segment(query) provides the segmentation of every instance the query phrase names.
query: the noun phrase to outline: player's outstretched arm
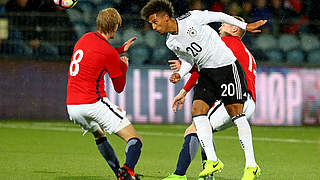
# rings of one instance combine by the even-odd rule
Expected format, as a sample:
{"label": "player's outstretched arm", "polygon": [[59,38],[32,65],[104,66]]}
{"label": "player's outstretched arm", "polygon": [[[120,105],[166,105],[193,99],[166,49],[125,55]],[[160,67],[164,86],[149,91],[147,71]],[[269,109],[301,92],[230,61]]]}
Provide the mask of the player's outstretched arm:
{"label": "player's outstretched arm", "polygon": [[117,93],[121,93],[124,89],[126,82],[126,74],[128,66],[128,61],[129,61],[128,57],[124,56],[123,56],[121,57],[120,58],[120,68],[122,75],[111,79],[114,87],[114,89]]}
{"label": "player's outstretched arm", "polygon": [[179,94],[174,98],[172,106],[173,111],[176,112],[177,110],[178,104],[179,106],[178,110],[181,110],[183,105],[185,101],[185,97],[187,93],[187,90],[186,92],[183,88],[182,90],[180,90]]}
{"label": "player's outstretched arm", "polygon": [[247,24],[246,29],[246,31],[254,33],[258,33],[262,31],[258,29],[260,27],[267,23],[267,20],[261,20],[251,23]]}
{"label": "player's outstretched arm", "polygon": [[121,54],[127,52],[129,48],[134,42],[134,41],[138,38],[135,37],[131,38],[122,45],[122,46],[115,48],[119,54]]}
{"label": "player's outstretched arm", "polygon": [[127,41],[124,43],[124,52],[127,52],[129,48],[134,42],[134,41],[138,38],[135,37],[131,38]]}

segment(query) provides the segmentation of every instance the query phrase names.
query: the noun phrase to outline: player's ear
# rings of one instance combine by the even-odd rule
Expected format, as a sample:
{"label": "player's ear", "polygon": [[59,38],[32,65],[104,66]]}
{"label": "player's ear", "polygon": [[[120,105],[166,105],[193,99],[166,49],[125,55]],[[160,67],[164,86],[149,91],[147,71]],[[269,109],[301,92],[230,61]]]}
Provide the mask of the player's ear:
{"label": "player's ear", "polygon": [[164,16],[166,22],[168,22],[170,18],[169,18],[168,14],[164,14],[163,16]]}
{"label": "player's ear", "polygon": [[232,29],[233,34],[234,33],[238,31],[239,30],[237,26],[233,26]]}

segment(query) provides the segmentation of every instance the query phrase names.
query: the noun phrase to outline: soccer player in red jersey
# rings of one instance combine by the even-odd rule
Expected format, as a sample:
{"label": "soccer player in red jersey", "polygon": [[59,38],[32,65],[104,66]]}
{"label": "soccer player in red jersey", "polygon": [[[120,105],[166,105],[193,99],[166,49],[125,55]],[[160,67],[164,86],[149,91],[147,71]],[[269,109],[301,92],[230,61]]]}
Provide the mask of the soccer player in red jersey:
{"label": "soccer player in red jersey", "polygon": [[[256,70],[256,64],[252,55],[242,42],[241,39],[245,33],[245,31],[235,26],[223,23],[219,29],[221,38],[232,51],[244,70],[248,87],[249,94],[248,99],[244,104],[244,112],[249,120],[255,110],[256,94],[255,86]],[[186,129],[185,136],[185,140],[182,148],[180,152],[176,170],[172,177],[181,177],[179,178],[166,178],[169,179],[184,179],[186,171],[197,151],[199,144],[194,123],[193,123]],[[258,175],[259,175],[261,170],[255,161],[252,143],[251,129],[249,123],[236,124],[241,145],[244,151],[246,160],[246,164],[242,180],[253,179]],[[237,122],[232,122],[232,121],[221,101],[217,101],[209,111],[207,115],[214,132],[220,131],[230,127]],[[191,76],[190,78],[184,87],[174,99],[173,104],[173,109],[175,113],[177,109],[181,110],[183,103],[184,105],[185,96],[196,84],[199,75],[197,67],[195,66],[190,70]],[[172,64],[170,65],[172,69],[177,70],[180,68],[180,63],[176,60],[169,60]],[[206,161],[206,156],[203,152],[201,153],[204,164]],[[234,17],[240,20],[245,21],[239,17]],[[210,177],[206,178],[210,180]]]}
{"label": "soccer player in red jersey", "polygon": [[[119,93],[123,91],[126,83],[126,75],[128,64],[128,58],[124,56],[119,57],[120,53],[126,52],[133,43],[136,38],[131,38],[122,46],[118,48],[112,47],[108,41],[114,37],[119,25],[121,25],[122,21],[121,17],[117,10],[113,8],[107,8],[99,12],[96,20],[97,32],[90,32],[83,35],[74,47],[72,59],[70,63],[67,90],[67,108],[70,119],[81,126],[84,130],[92,133],[95,139],[98,148],[101,154],[107,162],[119,180],[134,180],[138,179],[134,172],[134,168],[141,154],[142,138],[137,133],[129,121],[126,116],[126,112],[115,105],[106,97],[105,84],[104,76],[107,72],[112,81],[115,91]],[[120,169],[119,161],[111,145],[106,138],[105,131],[110,134],[114,133],[127,142],[126,153],[126,162]]]}

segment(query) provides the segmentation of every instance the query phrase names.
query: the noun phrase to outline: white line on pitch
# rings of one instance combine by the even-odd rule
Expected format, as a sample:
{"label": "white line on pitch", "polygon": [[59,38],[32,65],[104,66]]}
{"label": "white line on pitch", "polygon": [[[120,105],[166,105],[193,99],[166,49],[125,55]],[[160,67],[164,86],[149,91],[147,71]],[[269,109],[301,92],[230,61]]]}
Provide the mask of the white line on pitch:
{"label": "white line on pitch", "polygon": [[[35,122],[37,123],[29,123],[31,124],[23,123],[19,125],[18,125],[7,123],[0,123],[0,128],[4,128],[25,129],[42,130],[57,131],[64,131],[81,132],[81,128],[67,126],[67,127],[63,126],[63,124],[49,123],[39,123]],[[274,138],[257,137],[253,137],[254,142],[255,141],[275,142],[286,143],[302,143],[313,144],[320,143],[319,141],[313,140],[303,139],[305,140],[294,139]],[[142,135],[165,136],[182,137],[183,137],[183,133],[169,133],[157,132],[137,131]],[[238,136],[229,136],[215,135],[214,138],[217,139],[229,139],[238,140]],[[148,129],[149,129],[153,128],[150,125]]]}

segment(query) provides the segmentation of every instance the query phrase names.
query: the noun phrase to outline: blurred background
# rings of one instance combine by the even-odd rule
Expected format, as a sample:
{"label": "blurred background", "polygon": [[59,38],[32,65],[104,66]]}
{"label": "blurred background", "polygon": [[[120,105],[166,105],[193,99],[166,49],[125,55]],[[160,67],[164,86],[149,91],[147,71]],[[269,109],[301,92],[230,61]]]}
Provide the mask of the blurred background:
{"label": "blurred background", "polygon": [[[114,93],[107,77],[106,78],[109,98],[126,110],[132,121],[144,123],[189,123],[191,119],[191,102],[186,104],[183,111],[176,114],[172,113],[170,108],[173,97],[182,88],[183,83],[174,86],[167,82],[171,72],[168,67],[167,60],[176,58],[165,45],[166,35],[160,35],[152,30],[150,24],[141,20],[139,12],[148,0],[80,0],[75,7],[67,10],[55,6],[51,0],[0,0],[0,119],[7,119],[68,120],[65,105],[67,74],[74,44],[85,32],[96,31],[95,19],[99,10],[110,7],[116,8],[122,16],[123,22],[114,40],[110,41],[112,45],[119,46],[133,36],[139,37],[127,54],[130,59],[131,66],[129,70],[126,91],[119,96]],[[182,15],[190,10],[204,10],[219,11],[243,17],[247,23],[266,18],[268,22],[263,28],[261,34],[246,34],[243,41],[254,56],[258,67],[257,78],[257,109],[251,123],[258,125],[320,125],[320,12],[319,1],[315,0],[172,0],[175,10],[175,17]],[[221,24],[213,22],[212,27],[217,30]]]}

